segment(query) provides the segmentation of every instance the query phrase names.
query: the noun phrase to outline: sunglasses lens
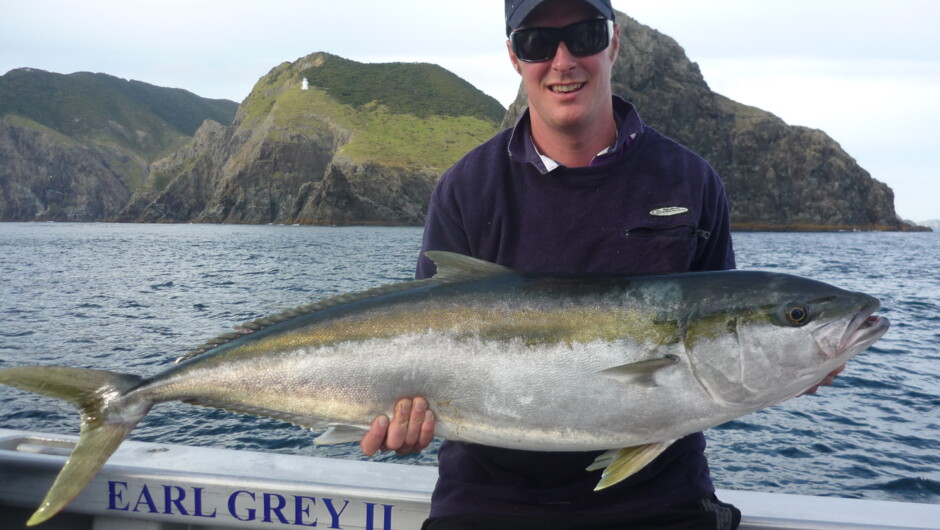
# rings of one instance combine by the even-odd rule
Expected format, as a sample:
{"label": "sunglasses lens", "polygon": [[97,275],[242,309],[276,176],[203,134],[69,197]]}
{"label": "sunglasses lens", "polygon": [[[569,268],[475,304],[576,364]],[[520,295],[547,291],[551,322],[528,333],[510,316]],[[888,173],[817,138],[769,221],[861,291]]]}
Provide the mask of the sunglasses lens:
{"label": "sunglasses lens", "polygon": [[605,49],[610,44],[612,22],[604,19],[597,19],[578,23],[562,28],[537,28],[518,30],[511,33],[510,40],[514,52],[520,60],[528,62],[538,62],[548,60],[554,57],[559,44],[563,39],[570,53],[577,56],[587,56],[595,54]]}
{"label": "sunglasses lens", "polygon": [[573,55],[580,56],[587,56],[595,54],[605,49],[609,45],[610,37],[608,34],[608,25],[606,20],[593,20],[582,23],[573,25],[567,28],[566,35],[564,40],[569,50]]}
{"label": "sunglasses lens", "polygon": [[544,28],[534,28],[536,29],[521,30],[511,33],[511,42],[514,52],[519,59],[529,62],[536,62],[548,60],[554,56],[558,45],[561,39],[561,33],[558,29]]}

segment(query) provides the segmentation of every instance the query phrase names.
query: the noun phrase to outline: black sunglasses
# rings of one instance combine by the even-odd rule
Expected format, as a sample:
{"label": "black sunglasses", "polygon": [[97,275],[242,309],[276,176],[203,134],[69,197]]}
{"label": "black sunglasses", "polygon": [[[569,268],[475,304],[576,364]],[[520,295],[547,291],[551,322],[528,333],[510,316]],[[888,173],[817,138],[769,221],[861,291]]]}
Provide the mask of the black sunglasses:
{"label": "black sunglasses", "polygon": [[539,62],[548,60],[554,57],[560,42],[564,41],[567,48],[573,55],[582,57],[596,54],[608,47],[613,37],[613,21],[604,19],[593,19],[558,28],[540,28],[520,29],[511,32],[509,36],[513,52],[519,60],[526,62]]}

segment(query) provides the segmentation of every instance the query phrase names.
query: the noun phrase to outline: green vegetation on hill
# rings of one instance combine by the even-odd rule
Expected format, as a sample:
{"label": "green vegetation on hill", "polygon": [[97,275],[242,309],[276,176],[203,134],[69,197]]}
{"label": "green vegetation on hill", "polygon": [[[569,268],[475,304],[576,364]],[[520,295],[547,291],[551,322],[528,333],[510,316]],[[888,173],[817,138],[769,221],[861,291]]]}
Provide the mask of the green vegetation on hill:
{"label": "green vegetation on hill", "polygon": [[376,64],[360,63],[324,53],[320,55],[323,59],[319,65],[305,70],[300,75],[308,79],[310,86],[323,89],[338,101],[356,108],[374,103],[384,107],[392,114],[409,114],[422,118],[433,116],[469,116],[499,122],[506,111],[498,101],[480,91],[456,75],[437,65],[417,63],[386,63]]}
{"label": "green vegetation on hill", "polygon": [[[466,153],[498,132],[505,109],[495,100],[447,70],[433,64],[364,64],[323,53],[316,53],[292,63],[283,63],[274,68],[256,84],[240,108],[236,126],[251,129],[270,128],[277,141],[294,134],[315,138],[334,128],[343,131],[344,140],[338,153],[356,162],[366,162],[399,167],[443,171]],[[301,90],[301,82],[306,76],[310,86],[308,90]]]}
{"label": "green vegetation on hill", "polygon": [[176,145],[180,137],[191,136],[205,119],[211,119],[227,125],[233,120],[237,107],[236,103],[224,100],[207,100],[184,90],[158,87],[137,81],[127,81],[110,75],[82,72],[67,75],[47,72],[40,70],[23,68],[11,71],[0,77],[0,116],[17,115],[70,137],[85,141],[115,143],[122,145],[150,159]]}
{"label": "green vegetation on hill", "polygon": [[388,166],[446,169],[462,156],[498,131],[497,122],[473,116],[432,115],[422,118],[409,114],[392,113],[385,105],[371,103],[357,109],[339,102],[325,91],[318,89],[303,90],[289,90],[280,96],[272,112],[276,123],[290,131],[301,131],[314,137],[324,126],[324,121],[329,121],[354,133],[349,141],[339,152],[353,160],[377,162]]}

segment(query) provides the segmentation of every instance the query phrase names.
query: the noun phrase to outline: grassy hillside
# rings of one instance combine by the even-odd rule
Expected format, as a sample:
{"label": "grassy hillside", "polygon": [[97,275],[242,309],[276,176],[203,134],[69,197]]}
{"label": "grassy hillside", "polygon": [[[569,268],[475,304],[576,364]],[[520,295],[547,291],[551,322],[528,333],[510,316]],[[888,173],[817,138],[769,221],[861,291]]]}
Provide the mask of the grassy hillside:
{"label": "grassy hillside", "polygon": [[391,166],[446,169],[470,150],[489,138],[498,131],[497,122],[474,116],[429,115],[424,117],[392,112],[388,107],[373,102],[357,108],[339,102],[322,89],[311,89],[307,91],[292,90],[282,94],[272,112],[276,123],[289,130],[313,133],[327,121],[353,132],[351,140],[338,152],[356,161],[372,161]]}
{"label": "grassy hillside", "polygon": [[[312,138],[333,127],[346,131],[349,139],[341,148],[339,153],[355,162],[372,162],[392,166],[443,171],[470,150],[497,133],[505,110],[494,98],[488,96],[454,74],[436,65],[392,63],[382,64],[362,64],[325,53],[316,53],[292,63],[284,63],[274,68],[257,83],[239,110],[239,126],[249,128],[270,127],[269,133],[282,139],[296,133]],[[310,85],[309,90],[301,90],[301,81],[306,77]]]}
{"label": "grassy hillside", "polygon": [[227,125],[231,122],[237,109],[237,103],[224,100],[207,100],[184,90],[158,87],[137,81],[128,81],[108,75],[83,72],[66,75],[25,68],[11,71],[0,77],[0,116],[17,115],[73,138],[91,142],[117,143],[151,159],[175,145],[181,136],[192,136],[204,119],[211,119]]}
{"label": "grassy hillside", "polygon": [[499,122],[506,111],[498,101],[480,91],[464,80],[440,66],[421,63],[383,63],[379,64],[361,63],[322,53],[323,60],[320,65],[302,71],[301,76],[307,78],[311,87],[321,88],[341,103],[357,108],[372,104],[383,106],[392,114],[409,114],[422,118],[433,116],[468,116]]}

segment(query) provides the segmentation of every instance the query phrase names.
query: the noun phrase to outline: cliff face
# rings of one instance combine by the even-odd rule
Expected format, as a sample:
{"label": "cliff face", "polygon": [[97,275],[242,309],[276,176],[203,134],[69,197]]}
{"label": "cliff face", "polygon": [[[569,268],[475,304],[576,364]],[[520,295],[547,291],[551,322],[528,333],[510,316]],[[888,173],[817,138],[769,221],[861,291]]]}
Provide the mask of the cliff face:
{"label": "cliff face", "polygon": [[[724,181],[730,204],[733,226],[738,229],[807,230],[853,229],[908,229],[894,211],[893,193],[888,186],[875,180],[831,138],[821,131],[789,125],[770,113],[735,102],[711,91],[696,64],[690,61],[683,49],[672,39],[618,12],[621,48],[612,76],[613,92],[631,101],[648,124],[700,154],[714,166]],[[511,124],[524,106],[524,94],[520,94],[502,124]]]}
{"label": "cliff face", "polygon": [[144,159],[131,151],[114,146],[88,146],[34,123],[12,118],[0,120],[0,221],[44,220],[71,221],[100,220],[117,214],[131,195],[131,181],[146,174],[147,164]]}
{"label": "cliff face", "polygon": [[718,96],[718,106],[728,114],[722,125],[729,133],[730,152],[712,162],[725,180],[732,209],[732,220],[738,228],[770,229],[881,229],[896,230],[909,228],[895,213],[893,192],[887,185],[874,179],[831,138],[821,131],[804,127],[788,126],[781,120],[767,113],[738,104]]}
{"label": "cliff face", "polygon": [[[373,75],[379,87],[395,82],[396,65],[370,67],[325,54],[315,54],[293,63],[280,65],[261,79],[239,109],[231,128],[208,122],[198,131],[192,143],[154,164],[149,180],[119,217],[124,220],[152,222],[275,223],[335,224],[421,225],[432,188],[442,172],[464,152],[496,132],[496,119],[477,108],[435,112],[428,102],[429,115],[418,118],[413,107],[403,112],[392,99],[383,103],[379,89],[357,101],[343,102],[343,95],[355,94],[359,87],[349,74]],[[432,65],[403,65],[411,79],[416,75],[438,76],[446,83],[458,78]],[[461,95],[442,91],[435,96],[442,101],[454,98],[465,100]],[[314,80],[308,91],[300,88],[304,77]],[[483,95],[468,85],[456,89]],[[337,93],[338,84],[348,89]]]}
{"label": "cliff face", "polygon": [[103,74],[81,73],[65,75],[30,69],[17,69],[0,76],[0,221],[52,220],[57,221],[97,221],[113,218],[125,207],[132,194],[147,178],[151,161],[184,144],[200,122],[209,117],[231,121],[237,106],[232,102],[204,99],[182,90],[162,88],[134,81],[127,81]]}

